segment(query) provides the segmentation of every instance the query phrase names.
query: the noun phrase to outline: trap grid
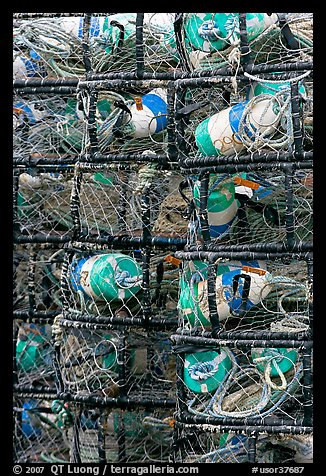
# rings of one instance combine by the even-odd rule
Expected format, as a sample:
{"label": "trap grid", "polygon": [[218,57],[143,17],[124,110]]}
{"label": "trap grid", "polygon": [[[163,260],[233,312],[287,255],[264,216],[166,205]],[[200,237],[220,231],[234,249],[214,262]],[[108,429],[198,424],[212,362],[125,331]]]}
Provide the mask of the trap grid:
{"label": "trap grid", "polygon": [[158,77],[168,79],[191,74],[212,74],[242,70],[243,65],[248,65],[252,72],[262,70],[275,69],[285,63],[290,66],[296,62],[303,66],[312,62],[313,48],[313,15],[309,13],[270,14],[240,13],[219,14],[181,13],[174,14],[142,13],[133,14],[119,13],[73,13],[69,14],[55,13],[14,14],[14,76],[16,80],[65,78],[73,80],[85,76],[89,78],[118,77],[124,76],[130,78]]}
{"label": "trap grid", "polygon": [[135,407],[124,409],[103,407],[71,402],[66,402],[55,395],[27,394],[16,394],[14,404],[14,423],[15,461],[22,463],[100,463],[109,462],[113,463],[132,462],[168,462],[170,458],[170,451],[174,421],[171,409],[167,408],[143,407]]}
{"label": "trap grid", "polygon": [[15,244],[13,258],[14,269],[13,274],[14,281],[13,296],[13,375],[15,388],[55,388],[55,375],[53,367],[53,353],[54,355],[52,325],[62,309],[61,288],[61,271],[64,255],[64,250],[60,244],[51,244],[47,243],[35,244]]}
{"label": "trap grid", "polygon": [[57,349],[56,366],[58,373],[59,391],[78,399],[90,396],[106,402],[120,402],[122,405],[125,399],[136,402],[149,401],[161,403],[162,407],[165,400],[173,401],[175,386],[175,360],[171,348],[168,332],[160,330],[153,331],[142,328],[121,327],[73,321],[62,318],[56,323],[60,327],[55,344]]}
{"label": "trap grid", "polygon": [[256,431],[251,427],[251,431],[247,429],[231,430],[229,426],[217,425],[203,425],[200,429],[198,425],[181,423],[177,421],[175,427],[178,434],[175,440],[176,450],[175,461],[186,463],[224,463],[293,464],[311,463],[313,452],[313,437],[311,431],[303,434],[289,433],[274,433],[269,428],[269,433]]}
{"label": "trap grid", "polygon": [[183,263],[179,265],[180,273],[178,308],[180,332],[185,335],[200,335],[247,339],[264,338],[269,339],[309,339],[313,329],[313,260],[311,252],[292,253],[284,251],[278,253],[265,249],[265,252],[231,251],[200,251],[196,252],[178,251],[173,255]]}
{"label": "trap grid", "polygon": [[300,163],[286,164],[275,163],[268,166],[267,164],[223,165],[203,168],[199,167],[188,169],[188,175],[181,185],[181,192],[188,204],[188,215],[189,223],[186,248],[192,250],[242,249],[243,247],[258,251],[269,247],[307,250],[312,247],[313,221],[313,203],[312,180],[313,174],[310,163],[304,163],[300,169]]}
{"label": "trap grid", "polygon": [[[308,341],[267,339],[226,339],[188,336],[178,333],[171,336],[177,356],[177,407],[174,440],[174,456],[177,461],[183,460],[201,462],[285,462],[296,455],[288,451],[273,456],[280,459],[266,460],[261,452],[265,444],[280,444],[280,450],[287,448],[298,452],[297,457],[312,459],[312,342]],[[266,458],[274,455],[265,454]]]}
{"label": "trap grid", "polygon": [[187,203],[179,192],[179,186],[185,176],[175,167],[165,167],[156,162],[130,163],[125,164],[113,163],[96,164],[83,162],[60,164],[51,164],[17,165],[14,169],[14,227],[15,241],[19,243],[38,241],[58,243],[67,243],[72,239],[92,242],[98,240],[105,243],[135,242],[143,243],[145,234],[147,240],[162,246],[175,246],[180,247],[185,243],[188,226],[187,215]]}
{"label": "trap grid", "polygon": [[290,71],[270,72],[257,74],[217,75],[213,77],[178,79],[171,85],[175,99],[174,117],[176,149],[181,165],[186,168],[233,164],[286,162],[301,159],[303,162],[312,158],[313,141],[313,86],[312,67],[302,71],[294,69]]}
{"label": "trap grid", "polygon": [[[54,156],[57,163],[67,163],[78,161],[105,162],[109,161],[126,162],[140,161],[156,162],[166,164],[166,159],[174,161],[176,157],[183,168],[186,169],[186,173],[202,174],[200,178],[206,177],[201,181],[207,184],[209,172],[248,172],[248,163],[251,170],[255,170],[255,165],[257,170],[260,170],[262,164],[267,165],[264,170],[274,171],[280,169],[285,171],[285,175],[288,173],[288,178],[285,182],[285,191],[289,190],[286,188],[292,180],[296,185],[302,178],[304,187],[307,187],[308,208],[311,206],[311,194],[310,195],[312,176],[310,172],[295,176],[293,169],[309,169],[311,165],[310,159],[312,158],[312,82],[308,80],[309,74],[302,75],[305,78],[305,85],[308,92],[308,100],[302,105],[298,82],[296,80],[290,81],[290,103],[292,108],[292,116],[287,123],[293,123],[293,144],[294,144],[294,150],[290,144],[289,151],[275,151],[271,154],[260,150],[258,154],[251,151],[250,155],[240,155],[240,166],[236,166],[234,171],[233,163],[239,163],[238,155],[225,158],[231,167],[228,167],[223,157],[197,157],[191,150],[191,147],[187,150],[187,154],[184,153],[184,142],[182,142],[182,133],[184,126],[193,112],[200,111],[201,105],[192,103],[198,99],[201,100],[200,88],[211,81],[205,78],[201,78],[201,69],[207,58],[210,67],[204,66],[205,74],[208,77],[215,76],[217,72],[224,76],[216,78],[215,83],[230,85],[232,77],[235,74],[239,87],[235,88],[235,95],[232,96],[232,101],[244,98],[249,88],[240,86],[246,84],[246,80],[257,81],[257,79],[260,86],[264,86],[264,82],[259,80],[254,74],[264,73],[266,81],[269,79],[275,80],[275,72],[281,73],[285,71],[296,72],[296,75],[291,73],[289,75],[281,74],[276,78],[281,81],[295,78],[300,70],[307,73],[312,69],[312,44],[311,25],[302,26],[302,23],[313,20],[304,14],[296,18],[294,16],[290,22],[289,17],[286,21],[279,17],[281,28],[277,32],[275,27],[271,28],[273,35],[265,34],[274,43],[275,48],[270,56],[271,62],[268,61],[263,49],[265,47],[261,45],[264,43],[264,39],[260,45],[259,41],[248,44],[247,34],[251,34],[246,30],[246,14],[239,14],[239,23],[240,23],[240,57],[236,61],[232,60],[224,67],[216,71],[214,61],[213,61],[214,66],[211,66],[209,55],[193,54],[191,61],[195,62],[195,68],[189,67],[189,62],[186,57],[189,53],[185,51],[183,42],[184,31],[181,32],[182,29],[184,30],[184,21],[183,14],[177,16],[174,28],[176,33],[176,47],[181,57],[181,71],[175,70],[173,72],[156,72],[155,66],[150,74],[146,72],[146,62],[143,55],[144,49],[140,39],[144,32],[142,28],[143,14],[137,14],[138,28],[136,28],[136,64],[135,72],[124,71],[120,73],[110,72],[98,75],[90,63],[90,52],[92,51],[87,43],[88,32],[91,37],[92,34],[88,29],[92,29],[92,22],[94,27],[94,19],[91,19],[91,14],[80,14],[85,15],[84,30],[84,41],[82,42],[83,56],[79,53],[79,58],[77,61],[81,65],[83,61],[84,66],[80,70],[78,65],[78,75],[84,67],[88,81],[75,81],[74,79],[68,79],[64,76],[67,73],[63,69],[57,77],[65,78],[63,80],[54,79],[56,76],[51,70],[50,76],[47,76],[47,73],[42,77],[42,80],[37,80],[38,75],[40,76],[39,71],[33,78],[22,81],[16,79],[14,83],[16,91],[22,87],[25,94],[38,94],[43,98],[42,94],[53,93],[54,95],[66,95],[78,93],[80,103],[84,104],[72,112],[78,116],[78,113],[82,119],[86,131],[85,135],[87,139],[82,146],[82,152],[79,151],[79,143],[76,151],[75,144],[67,149],[62,144],[66,145],[66,136],[64,135],[63,141],[61,136],[59,149],[55,146],[55,154],[46,155],[41,149],[40,154],[30,154],[30,146],[27,141],[27,148],[20,145],[27,139],[30,130],[30,124],[24,124],[24,121],[21,121],[23,112],[14,109],[14,123],[18,129],[19,140],[17,144],[17,150],[20,152],[17,154],[16,164],[53,164]],[[115,90],[128,92],[135,90],[137,97],[133,98],[137,109],[137,100],[141,93],[151,92],[150,83],[135,81],[134,83],[128,81],[136,78],[143,79],[161,78],[165,80],[175,79],[179,77],[196,77],[198,72],[199,79],[193,82],[193,86],[191,84],[191,79],[188,83],[181,83],[181,90],[184,88],[183,84],[190,89],[197,88],[199,93],[197,98],[196,93],[194,97],[190,95],[190,105],[183,103],[181,111],[178,108],[178,101],[180,106],[180,96],[182,103],[184,96],[180,94],[179,81],[172,81],[172,83],[154,84],[165,87],[166,98],[166,130],[164,140],[167,138],[167,145],[165,145],[163,139],[155,153],[146,150],[147,144],[151,142],[152,147],[154,142],[151,137],[149,141],[143,141],[143,144],[129,155],[128,151],[120,153],[119,146],[110,150],[111,144],[109,145],[109,148],[98,151],[98,124],[96,122],[100,114],[97,106],[98,89],[100,92]],[[147,277],[147,318],[145,319],[146,324],[151,320],[148,319],[152,310],[148,312],[150,308],[149,292],[148,263],[150,262],[151,248],[156,246],[165,248],[167,244],[170,248],[172,244],[173,249],[176,247],[182,248],[185,243],[184,240],[178,241],[175,237],[165,240],[160,236],[153,237],[149,231],[149,223],[152,219],[147,215],[143,231],[143,236],[139,243],[138,237],[104,237],[104,242],[114,242],[113,249],[121,249],[121,242],[127,243],[127,246],[136,245],[138,249],[139,244],[146,244],[144,263],[147,263],[143,268],[143,273]],[[276,238],[276,243],[263,243],[263,245],[249,241],[249,250],[258,249],[263,251],[277,250],[282,254],[290,246],[290,248],[297,247],[300,252],[302,249],[312,250],[310,243],[306,243],[304,238],[299,233],[299,243],[293,237],[293,216],[295,215],[292,208],[292,216],[290,220],[286,220],[287,243],[279,244]],[[295,423],[294,427],[292,425],[292,420],[286,423],[290,425],[282,427],[284,433],[284,428],[291,433],[297,433],[297,429],[301,429],[304,432],[309,433],[311,429],[310,427],[311,405],[309,400],[311,389],[311,377],[309,373],[311,370],[310,354],[308,352],[303,355],[308,369],[307,373],[303,372],[307,384],[302,391],[303,398],[307,397],[308,409],[305,408],[303,423],[308,426],[300,425],[302,416],[299,411],[299,425],[296,425],[296,415],[293,420]],[[92,317],[87,316],[85,320],[83,317],[82,322],[76,321],[76,313],[72,320],[70,315],[65,315],[65,318],[57,321],[59,323],[59,336],[61,332],[66,333],[67,337],[72,329],[77,330],[77,335],[79,331],[86,324],[85,328],[91,329],[90,334],[96,334],[98,332]],[[97,405],[109,404],[117,405],[114,397],[99,398],[93,395],[72,396],[64,392],[60,394],[66,401],[73,400],[75,402],[89,402],[92,408]],[[52,241],[57,242],[57,237],[49,236],[49,234],[40,236],[33,234],[29,237],[18,236],[18,242],[24,243],[25,240],[39,244],[44,241]],[[74,224],[74,239],[76,236],[82,241],[85,235],[81,232],[80,222],[78,221],[79,209],[75,215],[75,204],[73,199],[71,203],[74,217],[77,217]],[[219,106],[226,105],[228,100],[230,104],[231,96],[234,91],[229,88],[222,89],[222,94],[218,93]],[[228,260],[232,255],[235,259],[241,259],[241,256],[237,256],[237,251],[239,244],[226,244],[225,252],[227,253],[226,257]],[[109,319],[105,316],[98,316],[99,322],[113,323],[130,323],[124,315],[118,316],[118,321],[114,320],[114,316]],[[186,425],[195,427],[193,429],[198,435],[202,430],[203,427],[202,423],[195,422],[194,426],[191,419],[190,424],[177,421],[175,425],[177,429]],[[262,432],[267,430],[271,433],[279,433],[281,428],[273,420],[271,426],[265,425],[264,421]],[[252,334],[247,332],[246,334],[241,329],[239,332],[239,337],[244,337],[244,347],[250,342],[250,338],[258,338],[253,336],[256,335],[256,328]],[[249,460],[252,461],[255,459],[255,438],[249,438]],[[184,337],[191,340],[191,345],[195,347],[198,345],[196,331],[193,336],[193,330],[190,330],[190,335]],[[135,401],[131,401],[123,395],[118,405],[134,405]],[[292,435],[292,442],[287,447],[296,449],[303,442],[296,438],[296,443],[293,443],[296,437]],[[207,191],[200,192],[201,211],[205,209],[205,192],[207,201]],[[279,340],[283,347],[290,347],[287,344],[289,340],[286,340],[288,337],[292,338],[294,334],[284,337],[283,333]],[[293,191],[286,196],[287,206],[291,208],[293,206]],[[204,249],[211,249],[210,241],[207,234],[204,233]],[[295,341],[292,339],[293,348],[304,345],[302,340]],[[232,441],[232,445],[237,445],[240,440],[240,446],[247,447],[247,443],[243,444],[238,437],[236,442]],[[290,168],[283,167],[278,163],[291,161]],[[95,236],[94,242],[99,243],[103,240],[99,232],[98,236]],[[87,222],[86,230],[86,240],[92,241],[90,236]],[[310,223],[304,237],[311,237]],[[207,231],[207,221],[202,222],[202,231]],[[250,429],[247,423],[240,428],[243,432]],[[109,124],[109,133],[112,129],[115,130],[115,121]],[[279,61],[283,61],[285,51],[288,64],[280,64]],[[261,428],[254,423],[254,433],[257,434]],[[62,381],[58,374],[59,389],[63,391]],[[114,81],[102,82],[109,78],[118,78],[119,80],[114,83]],[[31,129],[35,139],[38,135],[37,129]],[[77,202],[80,197],[78,197],[78,180],[74,182],[77,190]],[[134,319],[133,323],[144,325],[144,319],[139,322]],[[309,303],[309,319],[311,324],[311,303]],[[74,439],[74,448],[78,446],[78,437]],[[241,242],[241,249],[246,250],[246,243]],[[78,454],[73,456],[74,461],[80,461]],[[190,250],[194,244],[190,239],[190,243],[187,243],[187,249],[190,244]],[[103,450],[98,450],[103,455],[99,458],[105,461]],[[288,27],[292,28],[296,32],[294,37]],[[63,285],[63,295],[67,296],[65,285]],[[251,254],[248,259],[260,258]],[[214,428],[221,428],[214,420]],[[64,125],[68,131],[67,117],[64,120],[66,122]],[[292,160],[300,158],[301,162],[297,160],[294,166]],[[196,243],[195,250],[201,247],[201,244]],[[115,114],[124,110],[118,107],[118,111],[114,111]],[[200,451],[200,457],[208,451]],[[206,185],[200,186],[200,190],[204,190]],[[212,293],[214,295],[214,288],[210,283]],[[146,403],[149,405],[153,404],[151,399]],[[230,431],[230,425],[226,426],[226,431]],[[48,14],[54,17],[62,14]],[[265,338],[264,333],[260,333],[259,336]],[[238,431],[233,423],[232,429]],[[301,26],[297,27],[296,22],[301,23]],[[146,304],[143,310],[146,316]],[[219,59],[217,60],[218,68],[220,68]],[[193,144],[194,136],[189,143]],[[264,205],[264,213],[268,208]],[[171,409],[175,404],[171,401]],[[282,55],[277,56],[282,49]],[[60,130],[60,125],[54,126]],[[197,167],[197,169],[191,170],[191,167]],[[162,116],[160,115],[159,120],[162,122]],[[185,194],[181,194],[185,201]],[[37,387],[34,386],[32,390],[35,391]],[[159,405],[161,403],[157,401],[154,403]],[[282,439],[281,434],[276,437]],[[32,17],[34,14],[25,14]],[[69,18],[70,14],[63,15]],[[41,138],[40,144],[45,140]],[[145,58],[147,53],[145,46]],[[237,95],[240,88],[240,96]],[[299,189],[295,188],[295,194]],[[210,450],[214,445],[210,444]],[[25,115],[28,116],[26,108]],[[260,61],[265,64],[258,64]],[[296,339],[300,334],[296,334]],[[227,250],[230,249],[231,255]],[[78,319],[82,318],[79,314]],[[79,154],[76,158],[76,152]],[[277,336],[274,332],[274,338]],[[233,51],[234,54],[239,52]],[[238,343],[236,340],[235,347]],[[121,82],[120,79],[125,78]],[[65,242],[67,237],[64,237]],[[269,344],[264,346],[269,347]],[[182,457],[185,457],[185,452]],[[188,109],[184,107],[189,106]],[[103,117],[101,119],[103,124]],[[57,352],[59,348],[57,345]],[[39,392],[42,390],[40,387]],[[58,366],[56,370],[58,372]]]}

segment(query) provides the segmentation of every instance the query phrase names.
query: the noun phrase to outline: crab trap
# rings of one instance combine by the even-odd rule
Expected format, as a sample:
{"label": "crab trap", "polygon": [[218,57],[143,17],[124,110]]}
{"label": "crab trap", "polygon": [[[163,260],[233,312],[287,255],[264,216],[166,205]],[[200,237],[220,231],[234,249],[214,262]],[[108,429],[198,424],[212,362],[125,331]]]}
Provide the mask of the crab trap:
{"label": "crab trap", "polygon": [[13,129],[14,307],[13,311],[14,461],[24,463],[152,463],[306,463],[312,461],[313,215],[313,15],[309,13],[15,13],[13,28]]}
{"label": "crab trap", "polygon": [[219,252],[180,252],[174,254],[184,260],[180,270],[180,280],[178,306],[179,318],[179,326],[182,332],[191,334],[205,333],[212,336],[221,335],[243,338],[266,336],[292,339],[310,335],[313,327],[313,295],[312,282],[313,274],[311,253],[304,253],[300,255],[274,253]]}
{"label": "crab trap", "polygon": [[[312,431],[312,358],[311,341],[251,339],[225,340],[200,337],[193,338],[174,333],[171,338],[174,343],[177,354],[177,394],[178,398],[176,418],[178,430],[175,436],[175,451],[185,451],[184,455],[198,462],[223,462],[224,457],[231,462],[249,461],[252,450],[259,457],[257,436],[264,433],[263,443],[268,443],[272,435],[281,434],[285,441],[293,439],[293,449],[295,449],[295,440],[301,441],[296,435],[310,435]],[[302,445],[311,445],[311,438],[301,438]],[[231,436],[240,433],[240,438]],[[257,443],[254,451],[252,443]]]}

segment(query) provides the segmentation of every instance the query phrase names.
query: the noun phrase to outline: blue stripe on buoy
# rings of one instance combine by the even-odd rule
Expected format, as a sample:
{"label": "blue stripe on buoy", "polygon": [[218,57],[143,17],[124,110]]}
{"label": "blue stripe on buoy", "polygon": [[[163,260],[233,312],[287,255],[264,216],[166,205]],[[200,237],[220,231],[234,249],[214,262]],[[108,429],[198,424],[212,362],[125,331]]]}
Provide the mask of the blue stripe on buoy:
{"label": "blue stripe on buoy", "polygon": [[209,225],[209,227],[211,238],[215,238],[218,237],[225,232],[226,232],[231,225],[235,219],[235,216],[232,220],[227,223],[222,225]]}
{"label": "blue stripe on buoy", "polygon": [[[99,36],[100,32],[100,21],[99,17],[91,17],[91,20],[89,30],[89,36],[90,38]],[[84,19],[85,18],[81,17],[79,22],[78,33],[78,38],[82,38],[83,34],[83,25]]]}
{"label": "blue stripe on buoy", "polygon": [[83,34],[83,23],[84,19],[85,18],[81,17],[79,23],[78,34],[78,38],[82,38]]}
{"label": "blue stripe on buoy", "polygon": [[82,286],[80,284],[80,280],[81,270],[84,263],[90,258],[88,257],[81,259],[77,261],[77,263],[72,265],[71,274],[71,282],[72,286],[75,291],[83,290]]}
{"label": "blue stripe on buoy", "polygon": [[31,109],[26,104],[22,102],[17,102],[19,103],[14,104],[14,107],[21,109],[25,112],[26,116],[30,123],[31,124],[35,124],[35,118],[33,113]]}
{"label": "blue stripe on buoy", "polygon": [[[242,117],[243,113],[244,110],[249,101],[245,101],[231,107],[230,111],[229,112],[229,121],[232,132],[236,134],[238,132],[239,128],[240,121]],[[241,140],[240,139],[236,135],[237,140]]]}
{"label": "blue stripe on buoy", "polygon": [[91,17],[91,21],[89,33],[90,37],[95,37],[99,36],[100,32],[100,21],[99,17]]}
{"label": "blue stripe on buoy", "polygon": [[258,200],[264,198],[274,192],[270,189],[263,186],[259,186],[259,187],[255,192],[254,190],[254,195],[257,199]]}
{"label": "blue stripe on buoy", "polygon": [[[222,286],[225,286],[224,292],[230,308],[234,313],[239,310],[242,304],[243,282],[242,277],[239,281],[237,292],[241,297],[234,298],[233,291],[233,280],[234,276],[238,275],[240,270],[236,270],[226,273],[222,275]],[[246,310],[250,309],[255,304],[248,299],[246,305]]]}
{"label": "blue stripe on buoy", "polygon": [[159,96],[152,93],[150,93],[143,96],[142,101],[143,104],[150,109],[154,116],[158,116],[163,113],[166,116],[156,117],[156,128],[155,132],[159,132],[165,128],[167,123],[167,117],[166,119],[167,109],[167,105],[165,101]]}

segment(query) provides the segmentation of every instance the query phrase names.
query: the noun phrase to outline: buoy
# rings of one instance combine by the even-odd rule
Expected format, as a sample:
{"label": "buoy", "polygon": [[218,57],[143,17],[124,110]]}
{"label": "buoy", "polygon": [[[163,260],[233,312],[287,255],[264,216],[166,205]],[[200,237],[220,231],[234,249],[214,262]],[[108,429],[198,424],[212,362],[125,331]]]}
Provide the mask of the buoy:
{"label": "buoy", "polygon": [[41,436],[42,432],[37,419],[33,414],[33,410],[37,407],[37,402],[34,400],[29,400],[23,404],[22,409],[23,409],[21,417],[22,432],[27,438],[32,439]]}
{"label": "buoy", "polygon": [[51,363],[51,352],[49,346],[49,333],[50,331],[49,326],[38,326],[32,323],[23,326],[17,340],[16,347],[16,357],[18,370],[26,372],[35,371],[43,364],[47,365]]}
{"label": "buoy", "polygon": [[131,120],[129,124],[133,127],[134,132],[133,133],[135,137],[148,137],[153,134],[160,132],[167,127],[167,93],[165,89],[161,88],[155,88],[140,98],[136,98],[135,103],[130,107],[131,115]]}
{"label": "buoy", "polygon": [[[226,272],[221,272],[226,269],[221,266],[220,270],[221,274],[216,275],[216,301],[219,320],[222,321],[231,316],[241,316],[242,311],[247,311],[257,304],[269,294],[272,286],[269,282],[270,273],[266,269],[252,266],[252,261],[245,265],[240,262],[242,265],[240,269],[234,262],[234,268]],[[180,292],[178,304],[178,308],[180,313],[185,320],[189,322],[191,326],[211,326],[207,297],[208,296],[207,281],[207,269],[193,274],[189,280],[182,276],[180,277]],[[266,266],[263,261],[257,264]]]}
{"label": "buoy", "polygon": [[[277,77],[279,73],[274,73],[273,77],[273,81],[269,82],[269,81],[264,82],[254,81],[251,82],[251,85],[249,90],[247,99],[250,99],[255,96],[259,96],[261,94],[269,94],[273,96],[278,93],[282,92],[290,94],[291,88],[291,83],[288,81],[283,81],[277,82]],[[304,100],[307,98],[307,94],[306,90],[302,81],[299,81],[298,85],[300,85],[298,89],[300,97]]]}
{"label": "buoy", "polygon": [[[229,229],[237,215],[238,206],[235,197],[235,187],[232,177],[228,182],[224,182],[215,186],[214,181],[217,176],[211,173],[210,179],[210,183],[214,183],[208,190],[207,209],[209,229],[211,238],[216,238],[225,233]],[[200,201],[200,181],[196,181],[194,185],[193,193],[195,204],[199,209]]]}
{"label": "buoy", "polygon": [[[237,45],[240,39],[239,22],[239,18],[238,13],[190,13],[185,16],[184,23],[184,29],[185,35],[193,49],[209,53],[223,50],[231,45]],[[265,13],[246,13],[247,36],[249,41],[253,40],[270,26],[278,21],[278,17],[274,12],[270,16]]]}
{"label": "buoy", "polygon": [[41,77],[43,78],[47,76],[47,74],[44,63],[42,61],[40,55],[33,50],[30,50],[29,55],[23,54],[15,55],[13,63],[13,78],[15,79],[35,77]]}
{"label": "buoy", "polygon": [[277,368],[278,367],[282,373],[285,373],[292,369],[298,358],[298,352],[296,349],[280,348],[252,348],[251,351],[251,357],[253,362],[256,366],[259,371],[264,372],[269,362],[270,364],[270,376],[275,377],[279,376],[279,372]]}
{"label": "buoy", "polygon": [[271,99],[263,97],[252,106],[248,100],[237,104],[207,118],[198,125],[195,131],[195,137],[196,143],[200,151],[204,155],[230,155],[240,153],[245,147],[239,132],[240,122],[246,114],[246,123],[244,127],[244,131],[250,140],[254,141],[257,134],[262,134],[272,136],[276,132],[281,120],[280,107],[280,101],[271,95]]}
{"label": "buoy", "polygon": [[15,112],[19,111],[19,115],[24,119],[26,119],[29,124],[32,125],[43,120],[48,113],[44,108],[40,109],[35,106],[35,104],[28,102],[24,102],[18,101],[20,102],[15,103],[13,107],[14,109],[14,114],[16,113]]}
{"label": "buoy", "polygon": [[231,359],[223,348],[221,348],[220,352],[213,351],[199,352],[189,354],[185,354],[184,369],[184,383],[193,393],[209,393],[215,391],[219,386],[232,366]]}
{"label": "buoy", "polygon": [[71,264],[71,283],[75,291],[81,290],[87,296],[100,301],[108,301],[125,300],[135,295],[141,289],[142,274],[142,270],[132,257],[119,253],[113,253],[111,254],[101,254],[76,260]]}

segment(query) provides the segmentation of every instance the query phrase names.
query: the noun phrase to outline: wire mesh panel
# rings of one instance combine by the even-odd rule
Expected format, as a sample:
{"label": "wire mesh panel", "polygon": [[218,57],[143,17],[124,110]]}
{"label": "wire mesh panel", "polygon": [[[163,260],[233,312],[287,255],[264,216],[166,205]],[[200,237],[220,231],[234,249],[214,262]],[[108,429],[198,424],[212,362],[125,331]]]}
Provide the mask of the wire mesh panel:
{"label": "wire mesh panel", "polygon": [[50,166],[41,171],[36,167],[26,168],[17,168],[15,171],[14,181],[15,185],[14,194],[15,213],[14,218],[15,233],[17,237],[23,237],[31,239],[37,235],[42,235],[53,238],[56,237],[58,242],[66,240],[71,237],[74,225],[70,196],[72,191],[74,174],[70,167],[64,167],[58,170],[54,164],[53,171]]}
{"label": "wire mesh panel", "polygon": [[278,13],[248,13],[244,14],[230,13],[184,13],[181,31],[181,45],[187,60],[186,64],[190,70],[208,71],[229,66],[236,68],[240,65],[242,59],[246,61],[241,55],[245,46],[249,49],[246,52],[253,64],[271,65],[286,62],[308,61],[312,59],[313,39],[312,14]]}
{"label": "wire mesh panel", "polygon": [[63,384],[63,391],[77,396],[88,395],[104,397],[126,396],[140,402],[144,399],[149,399],[162,401],[166,398],[173,398],[174,394],[175,372],[175,361],[167,333],[146,331],[142,330],[120,331],[111,328],[107,329],[96,330],[96,326],[87,325],[77,322],[61,321],[60,350],[60,357],[59,361],[61,377]]}
{"label": "wire mesh panel", "polygon": [[136,72],[136,59],[140,56],[144,66],[144,70],[150,72],[162,72],[172,70],[178,66],[179,60],[176,44],[174,29],[174,14],[162,13],[149,13],[141,14],[131,13],[71,14],[67,15],[58,13],[55,17],[40,13],[39,18],[17,18],[14,23],[14,77],[19,78],[39,77],[52,78],[72,78],[83,77],[88,69],[96,73],[119,72]]}
{"label": "wire mesh panel", "polygon": [[195,423],[201,425],[212,423],[226,425],[232,432],[232,427],[246,427],[252,425],[258,432],[277,427],[279,432],[300,432],[304,427],[312,427],[311,400],[312,377],[311,350],[308,345],[295,340],[271,341],[253,340],[249,343],[244,341],[223,341],[213,344],[213,340],[209,341],[210,345],[202,338],[193,339],[172,336],[179,345],[178,384],[179,419],[187,423]]}
{"label": "wire mesh panel", "polygon": [[37,313],[47,315],[53,315],[60,310],[62,305],[60,281],[61,277],[61,271],[64,255],[64,250],[59,246],[49,244],[41,246],[36,244],[28,244],[26,245],[15,245],[14,262],[14,300],[13,305],[14,315],[18,315],[25,312],[30,314]]}
{"label": "wire mesh panel", "polygon": [[229,431],[221,432],[215,427],[207,425],[205,430],[189,424],[181,425],[179,438],[177,444],[176,461],[191,463],[277,463],[296,464],[311,463],[313,458],[312,443],[312,434],[298,435],[275,435],[257,434],[253,436],[244,431],[240,433]]}
{"label": "wire mesh panel", "polygon": [[212,78],[177,80],[176,116],[176,142],[179,153],[183,155],[185,164],[195,162],[187,159],[197,158],[196,164],[208,165],[218,163],[229,163],[224,157],[238,157],[261,153],[278,154],[282,152],[292,152],[299,140],[302,151],[311,151],[313,125],[312,106],[311,70],[303,72],[279,73],[269,74],[267,80],[259,75],[248,74],[236,79],[231,77],[219,76]]}
{"label": "wire mesh panel", "polygon": [[145,163],[122,165],[118,164],[102,165],[79,164],[75,169],[72,202],[78,204],[76,211],[80,225],[80,234],[85,240],[103,236],[127,236],[131,238],[143,237],[145,218],[148,232],[155,236],[182,238],[186,236],[188,225],[185,215],[187,205],[179,191],[179,186],[183,179],[182,175],[177,171],[161,169],[157,163]]}
{"label": "wire mesh panel", "polygon": [[[63,87],[58,94],[42,94],[42,88],[38,93],[28,94],[22,89],[15,89],[13,101],[13,125],[14,129],[13,146],[14,156],[21,158],[31,156],[36,158],[43,157],[52,158],[54,165],[58,157],[67,153],[75,155],[79,153],[82,149],[85,131],[85,119],[73,89]],[[72,91],[67,95],[67,89]]]}
{"label": "wire mesh panel", "polygon": [[231,173],[202,173],[198,175],[188,175],[183,184],[185,188],[183,193],[189,204],[189,214],[188,243],[194,247],[199,246],[206,242],[215,245],[239,245],[261,243],[282,243],[287,244],[312,242],[313,223],[312,206],[313,201],[312,182],[313,175],[311,169],[303,169],[295,171],[277,171],[269,172],[259,171]]}
{"label": "wire mesh panel", "polygon": [[139,322],[145,319],[153,319],[158,322],[169,321],[176,326],[177,320],[175,314],[178,298],[178,268],[174,262],[173,257],[164,250],[156,252],[144,249],[131,249],[112,250],[89,245],[84,246],[80,243],[73,249],[66,252],[65,264],[62,276],[62,288],[64,292],[63,303],[63,308],[69,319],[78,319],[82,316],[109,318],[117,323],[128,319],[138,318]]}
{"label": "wire mesh panel", "polygon": [[265,331],[272,333],[287,333],[295,338],[298,333],[307,332],[311,326],[312,277],[311,273],[310,262],[289,257],[284,259],[266,260],[226,260],[218,257],[213,264],[199,259],[191,261],[184,261],[180,276],[180,289],[178,307],[181,327],[191,332],[196,330],[219,331],[227,331],[229,335],[250,331],[258,333]]}
{"label": "wire mesh panel", "polygon": [[67,428],[70,424],[72,416],[68,408],[63,408],[60,414],[55,412],[57,402],[46,397],[45,398],[35,397],[25,397],[15,396],[14,401],[14,461],[21,463],[65,463],[69,462],[69,453],[70,443],[67,437]]}
{"label": "wire mesh panel", "polygon": [[168,462],[170,455],[170,449],[172,437],[172,430],[173,420],[169,411],[162,409],[154,409],[146,410],[139,408],[132,410],[105,410],[97,408],[83,407],[73,405],[75,413],[78,417],[78,428],[76,432],[72,426],[67,430],[71,448],[70,454],[83,463],[114,462],[127,462],[131,463],[138,462]]}

